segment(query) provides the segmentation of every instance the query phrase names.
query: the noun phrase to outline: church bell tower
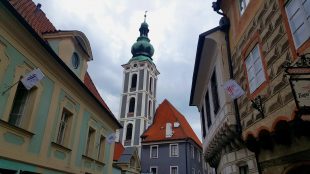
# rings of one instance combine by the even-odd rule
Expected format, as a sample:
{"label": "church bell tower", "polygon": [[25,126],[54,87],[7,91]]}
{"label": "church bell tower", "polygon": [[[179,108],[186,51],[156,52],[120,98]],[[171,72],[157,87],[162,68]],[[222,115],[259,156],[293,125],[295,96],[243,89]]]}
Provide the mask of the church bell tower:
{"label": "church bell tower", "polygon": [[[140,152],[141,142],[140,136],[147,128],[152,122],[155,111],[156,101],[156,93],[157,77],[159,73],[153,61],[152,57],[154,53],[154,49],[150,42],[148,35],[149,30],[145,18],[144,21],[141,25],[139,29],[140,35],[135,43],[131,47],[132,58],[126,64],[122,65],[123,69],[123,87],[121,96],[120,113],[120,121],[124,128],[119,132],[119,141],[126,147],[138,147]],[[146,14],[144,17],[146,18]]]}

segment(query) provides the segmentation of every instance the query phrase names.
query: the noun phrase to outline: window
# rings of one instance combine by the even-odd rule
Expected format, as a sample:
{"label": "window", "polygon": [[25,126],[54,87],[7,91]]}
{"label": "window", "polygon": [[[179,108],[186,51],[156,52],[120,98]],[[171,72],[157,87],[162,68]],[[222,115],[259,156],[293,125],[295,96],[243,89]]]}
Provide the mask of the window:
{"label": "window", "polygon": [[179,153],[178,144],[170,144],[170,157],[178,157],[179,155]]}
{"label": "window", "polygon": [[95,139],[95,130],[93,128],[89,128],[87,140],[85,155],[90,157],[92,154],[93,147]]}
{"label": "window", "polygon": [[170,174],[178,174],[178,166],[170,166]]}
{"label": "window", "polygon": [[195,174],[195,168],[192,168],[192,174]]}
{"label": "window", "polygon": [[211,121],[210,105],[209,98],[209,93],[207,92],[205,96],[205,103],[206,109],[207,123],[208,128],[210,128],[212,122]]}
{"label": "window", "polygon": [[264,72],[262,60],[260,55],[259,50],[258,43],[249,54],[245,61],[247,73],[247,76],[249,85],[250,93],[252,93],[266,80],[265,76],[265,72]]}
{"label": "window", "polygon": [[248,174],[249,172],[248,166],[246,165],[242,166],[239,166],[239,174]]}
{"label": "window", "polygon": [[300,47],[304,42],[310,38],[310,1],[308,0],[291,0],[286,4],[285,8],[287,15],[289,24],[293,37],[294,42],[296,48]]}
{"label": "window", "polygon": [[105,157],[104,154],[105,156],[105,143],[106,145],[105,137],[103,136],[101,136],[99,142],[98,157],[96,158],[100,161],[103,161]]}
{"label": "window", "polygon": [[150,77],[149,90],[151,94],[152,92],[152,83],[153,79],[151,78]]}
{"label": "window", "polygon": [[77,53],[75,52],[74,52],[71,59],[73,68],[76,69],[78,68],[80,63],[80,59]]}
{"label": "window", "polygon": [[30,93],[24,86],[21,82],[19,82],[17,88],[13,103],[12,109],[10,115],[9,120],[8,122],[13,125],[20,127],[22,124],[23,119],[24,119],[27,102],[29,97],[29,93]]}
{"label": "window", "polygon": [[193,145],[191,145],[191,153],[193,160],[195,156],[194,152],[195,150]]}
{"label": "window", "polygon": [[129,113],[134,113],[135,107],[135,98],[131,98],[129,104]]}
{"label": "window", "polygon": [[154,145],[156,146],[150,146],[150,158],[158,158],[158,145]]}
{"label": "window", "polygon": [[150,117],[151,115],[151,101],[149,101],[148,114]]}
{"label": "window", "polygon": [[137,84],[137,74],[133,74],[132,76],[131,83],[131,88],[136,88]]}
{"label": "window", "polygon": [[130,122],[127,126],[126,133],[126,141],[131,141],[132,137],[132,132],[133,126]]}
{"label": "window", "polygon": [[69,138],[70,129],[71,123],[71,119],[72,113],[69,112],[69,111],[64,108],[63,109],[61,117],[59,124],[58,132],[56,142],[57,144],[66,145],[65,141]]}
{"label": "window", "polygon": [[201,155],[199,151],[199,149],[197,149],[197,156],[199,163],[201,160]]}
{"label": "window", "polygon": [[158,171],[158,167],[151,166],[150,169],[150,173],[155,174],[159,174],[157,173]]}
{"label": "window", "polygon": [[216,72],[214,69],[214,71],[211,78],[211,87],[212,95],[214,110],[214,112],[216,115],[219,109],[219,103],[218,92],[217,85],[218,87],[217,83]]}
{"label": "window", "polygon": [[206,135],[205,121],[204,107],[203,106],[201,112],[202,126],[202,135],[204,139]]}
{"label": "window", "polygon": [[243,14],[245,10],[248,5],[250,0],[239,0],[239,5],[240,13]]}

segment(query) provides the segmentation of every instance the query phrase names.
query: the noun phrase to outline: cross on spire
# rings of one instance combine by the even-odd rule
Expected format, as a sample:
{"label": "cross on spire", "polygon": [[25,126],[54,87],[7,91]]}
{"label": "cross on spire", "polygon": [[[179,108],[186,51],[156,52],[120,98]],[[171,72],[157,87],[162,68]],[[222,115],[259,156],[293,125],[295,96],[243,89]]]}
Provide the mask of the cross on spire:
{"label": "cross on spire", "polygon": [[146,22],[146,19],[147,15],[146,15],[148,11],[145,11],[144,18],[144,22]]}

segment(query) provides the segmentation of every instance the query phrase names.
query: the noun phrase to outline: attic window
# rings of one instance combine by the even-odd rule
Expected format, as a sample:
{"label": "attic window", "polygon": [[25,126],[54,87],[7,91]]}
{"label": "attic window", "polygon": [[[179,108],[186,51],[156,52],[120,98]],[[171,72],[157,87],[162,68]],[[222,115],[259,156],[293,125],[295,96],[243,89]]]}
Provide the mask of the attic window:
{"label": "attic window", "polygon": [[80,59],[77,53],[75,51],[72,56],[72,65],[74,69],[77,69],[79,67],[80,63]]}

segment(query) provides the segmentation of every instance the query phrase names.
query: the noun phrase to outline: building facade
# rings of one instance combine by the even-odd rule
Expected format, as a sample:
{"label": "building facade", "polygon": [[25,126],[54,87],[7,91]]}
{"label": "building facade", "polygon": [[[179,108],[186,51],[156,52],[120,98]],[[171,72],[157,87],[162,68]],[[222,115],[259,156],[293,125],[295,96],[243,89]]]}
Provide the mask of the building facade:
{"label": "building facade", "polygon": [[204,173],[202,168],[203,164],[201,142],[193,131],[183,115],[176,110],[168,100],[164,100],[157,109],[154,117],[154,121],[141,137],[142,138],[141,161],[141,173],[150,173],[159,174],[163,173],[168,174],[200,174]]}
{"label": "building facade", "polygon": [[224,26],[220,26],[203,33],[199,37],[198,46],[194,71],[191,98],[190,105],[196,106],[200,112],[203,145],[204,156],[208,164],[208,173],[215,173],[215,169],[219,173],[237,173],[244,168],[248,168],[249,172],[247,173],[257,173],[257,169],[255,159],[255,154],[247,149],[239,136],[238,127],[235,115],[234,104],[232,100],[222,87],[226,81],[230,80],[226,44],[225,37]]}
{"label": "building facade", "polygon": [[[88,39],[81,31],[58,31],[46,17],[44,13],[40,8],[40,4],[36,5],[30,0],[0,0],[0,91],[0,173],[112,173],[114,145],[107,142],[107,138],[118,129],[122,127],[99,94],[87,71],[87,62],[93,59],[91,48]],[[20,80],[35,69],[40,69],[45,76],[33,87],[28,90]],[[38,76],[30,76],[34,78]]]}
{"label": "building facade", "polygon": [[123,91],[121,96],[120,117],[120,121],[124,128],[120,132],[119,141],[126,147],[137,147],[140,153],[141,142],[140,137],[141,135],[152,122],[156,104],[156,93],[157,77],[159,73],[153,61],[152,57],[154,53],[154,49],[150,42],[148,35],[149,30],[148,25],[145,21],[141,25],[139,31],[140,31],[140,35],[137,40],[133,45],[131,49],[132,55],[133,55],[129,62],[121,66],[124,68],[123,73],[124,76],[123,81]]}
{"label": "building facade", "polygon": [[[263,1],[247,0],[235,0],[231,1],[219,0],[213,4],[214,9],[223,16],[220,25],[228,21],[230,22],[230,28],[226,29],[227,35],[225,36],[227,51],[228,68],[230,76],[228,79],[234,79],[246,93],[234,101],[236,124],[241,126],[239,138],[251,153],[247,153],[255,156],[256,162],[257,172],[269,174],[278,173],[310,173],[309,152],[309,135],[307,130],[310,128],[307,116],[310,113],[309,106],[302,106],[306,109],[301,110],[296,101],[302,98],[296,94],[295,89],[303,88],[305,95],[309,94],[308,90],[310,65],[308,55],[310,51],[310,41],[309,37],[310,29],[309,17],[310,13],[310,2],[306,0],[267,0]],[[292,80],[291,75],[284,69],[289,65],[294,66],[295,69],[302,67],[303,73],[295,74],[294,78],[303,78],[304,83],[298,83]],[[251,172],[249,163],[247,161],[247,166],[238,169],[240,173]],[[195,71],[193,79],[198,86],[205,78],[195,77]],[[201,103],[203,95],[196,101]],[[206,44],[201,49],[208,49]],[[197,53],[201,52],[198,44]],[[201,90],[194,86],[194,90]],[[231,170],[227,173],[232,173],[235,171]],[[216,43],[221,39],[215,39]],[[304,99],[309,102],[309,98]],[[197,63],[197,57],[195,67]]]}

